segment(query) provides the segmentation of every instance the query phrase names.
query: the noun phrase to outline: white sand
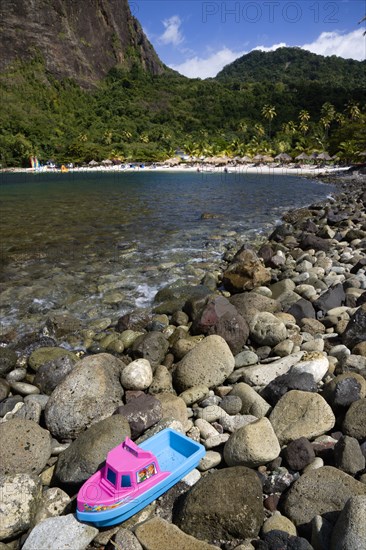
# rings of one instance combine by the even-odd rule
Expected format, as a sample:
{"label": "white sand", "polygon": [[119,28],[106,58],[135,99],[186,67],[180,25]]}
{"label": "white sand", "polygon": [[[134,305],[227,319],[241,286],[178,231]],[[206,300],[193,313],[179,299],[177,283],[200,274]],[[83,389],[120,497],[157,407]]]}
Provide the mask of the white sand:
{"label": "white sand", "polygon": [[[336,172],[341,172],[346,170],[350,167],[334,167],[332,166],[318,167],[310,165],[290,165],[286,166],[270,165],[264,165],[256,166],[252,164],[243,164],[235,166],[217,167],[207,164],[192,165],[184,164],[176,166],[159,165],[153,166],[147,166],[142,169],[137,163],[133,169],[124,165],[107,167],[100,166],[94,167],[78,167],[68,170],[68,173],[90,172],[109,173],[136,172],[158,172],[179,173],[192,172],[206,174],[214,173],[223,174],[228,173],[247,174],[270,175],[287,175],[304,176],[329,175]],[[31,168],[23,169],[13,168],[15,169],[4,169],[0,172],[25,173],[32,173],[36,171]],[[62,172],[58,169],[51,169],[43,167],[36,172],[43,173],[55,173]]]}

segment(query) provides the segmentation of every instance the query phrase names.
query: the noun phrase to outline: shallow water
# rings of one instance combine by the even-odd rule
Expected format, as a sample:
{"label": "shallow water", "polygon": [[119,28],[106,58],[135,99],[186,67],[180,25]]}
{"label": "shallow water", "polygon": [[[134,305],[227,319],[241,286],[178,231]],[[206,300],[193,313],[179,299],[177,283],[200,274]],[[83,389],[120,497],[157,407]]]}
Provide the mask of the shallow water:
{"label": "shallow water", "polygon": [[[225,247],[238,240],[250,240],[259,234],[269,232],[285,210],[321,200],[332,192],[332,187],[295,176],[260,175],[216,172],[204,173],[165,173],[150,171],[129,172],[131,173],[0,174],[1,252],[2,266],[0,302],[3,332],[16,325],[31,327],[41,323],[51,311],[68,311],[83,319],[115,318],[131,308],[150,304],[157,289],[178,279],[197,283],[206,270],[219,266]],[[201,216],[206,211],[218,217],[202,221]]]}

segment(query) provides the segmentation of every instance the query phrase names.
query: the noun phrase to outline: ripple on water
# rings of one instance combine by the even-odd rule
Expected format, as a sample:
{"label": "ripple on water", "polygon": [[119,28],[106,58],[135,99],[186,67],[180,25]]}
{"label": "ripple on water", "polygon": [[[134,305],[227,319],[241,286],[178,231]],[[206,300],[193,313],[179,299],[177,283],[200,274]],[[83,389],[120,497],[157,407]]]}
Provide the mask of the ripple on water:
{"label": "ripple on water", "polygon": [[[331,187],[294,176],[270,176],[212,173],[207,174],[189,173],[177,174],[153,172],[103,174],[78,173],[60,174],[2,174],[0,181],[0,198],[2,202],[2,219],[1,234],[3,270],[0,299],[3,332],[13,325],[33,327],[44,320],[49,312],[66,310],[80,318],[88,320],[107,316],[114,319],[134,307],[149,306],[158,288],[179,279],[195,284],[199,282],[208,266],[220,268],[225,247],[239,241],[252,240],[270,231],[286,209],[305,205],[328,196]],[[205,211],[219,216],[203,220],[201,216]]]}

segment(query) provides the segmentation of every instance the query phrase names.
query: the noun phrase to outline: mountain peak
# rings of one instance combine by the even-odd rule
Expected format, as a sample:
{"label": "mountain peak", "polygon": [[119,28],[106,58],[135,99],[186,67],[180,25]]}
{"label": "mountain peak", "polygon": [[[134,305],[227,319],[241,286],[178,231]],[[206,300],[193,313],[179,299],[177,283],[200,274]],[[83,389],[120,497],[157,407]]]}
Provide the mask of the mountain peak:
{"label": "mountain peak", "polygon": [[71,78],[84,88],[92,87],[114,67],[130,69],[134,63],[150,74],[159,74],[164,72],[165,68],[144,33],[138,21],[132,16],[127,0],[31,0],[0,0],[0,72],[4,70],[18,60],[25,61],[39,54],[44,58],[46,69],[57,78]]}

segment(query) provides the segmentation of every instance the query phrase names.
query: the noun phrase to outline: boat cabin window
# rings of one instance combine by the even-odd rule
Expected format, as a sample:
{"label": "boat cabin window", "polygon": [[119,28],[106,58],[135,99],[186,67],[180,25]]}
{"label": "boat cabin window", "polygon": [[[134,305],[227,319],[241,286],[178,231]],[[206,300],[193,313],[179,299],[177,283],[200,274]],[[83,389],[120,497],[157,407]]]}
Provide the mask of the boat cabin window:
{"label": "boat cabin window", "polygon": [[130,475],[124,474],[122,474],[121,477],[121,487],[129,487],[131,486],[131,482]]}
{"label": "boat cabin window", "polygon": [[115,473],[112,469],[108,468],[107,473],[107,479],[111,484],[115,486],[116,484],[116,476],[117,478],[116,471]]}
{"label": "boat cabin window", "polygon": [[144,481],[157,473],[155,463],[152,463],[137,472],[137,482],[140,483]]}

